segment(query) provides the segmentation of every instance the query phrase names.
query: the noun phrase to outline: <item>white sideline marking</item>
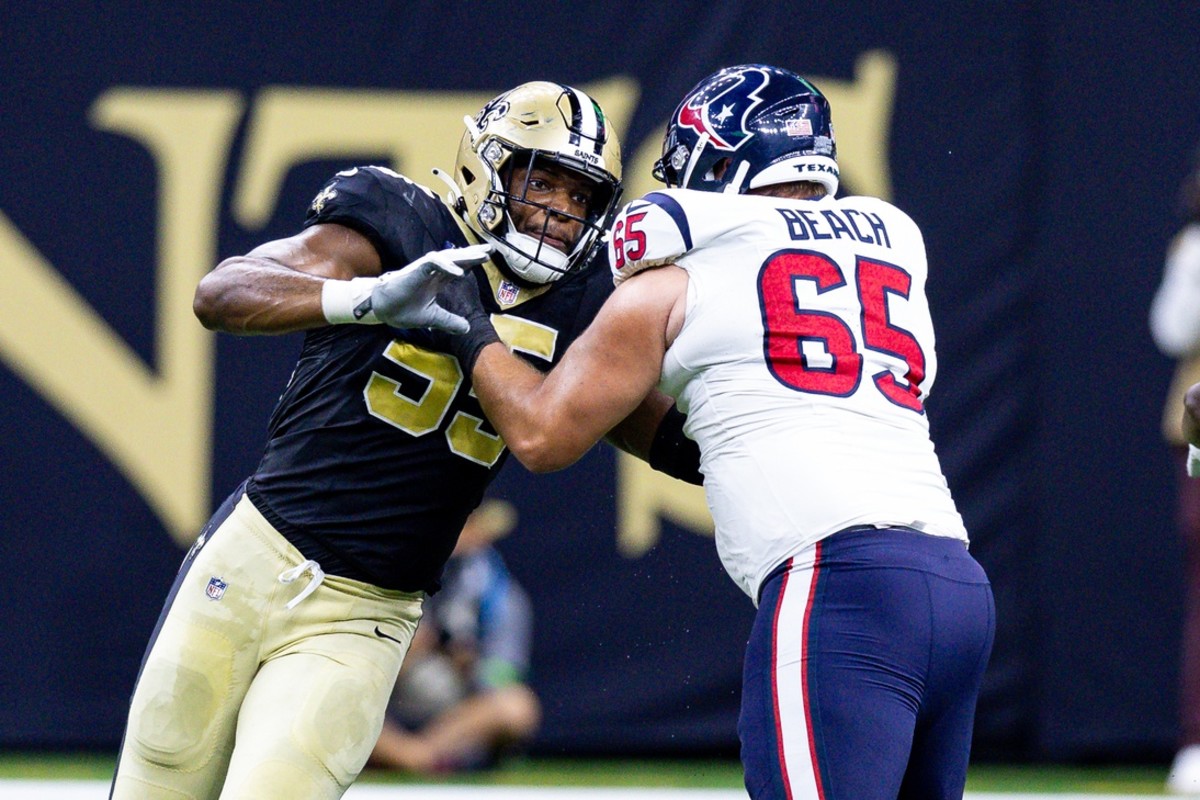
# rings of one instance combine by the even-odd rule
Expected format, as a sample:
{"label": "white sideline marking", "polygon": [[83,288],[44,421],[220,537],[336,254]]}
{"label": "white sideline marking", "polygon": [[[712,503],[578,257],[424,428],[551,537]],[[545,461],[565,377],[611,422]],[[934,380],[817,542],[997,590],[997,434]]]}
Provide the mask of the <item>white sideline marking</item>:
{"label": "white sideline marking", "polygon": [[[746,793],[740,789],[690,789],[668,788],[596,787],[585,788],[457,785],[400,785],[360,784],[352,787],[344,796],[349,800],[475,800],[481,796],[487,800],[607,800],[735,800],[746,800]],[[0,797],[4,800],[106,800],[109,788],[107,781],[0,780]],[[971,792],[965,795],[964,800],[1156,800],[1171,800],[1164,795],[1024,794]]]}

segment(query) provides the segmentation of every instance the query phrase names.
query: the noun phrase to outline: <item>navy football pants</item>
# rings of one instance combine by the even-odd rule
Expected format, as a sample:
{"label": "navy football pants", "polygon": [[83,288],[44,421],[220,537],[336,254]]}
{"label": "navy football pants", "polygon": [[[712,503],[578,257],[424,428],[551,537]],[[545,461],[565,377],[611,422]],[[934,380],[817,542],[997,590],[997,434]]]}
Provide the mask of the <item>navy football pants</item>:
{"label": "navy football pants", "polygon": [[963,796],[976,701],[995,629],[994,603],[987,577],[961,541],[931,536],[903,528],[855,528],[836,533],[778,568],[762,585],[759,608],[746,652],[739,731],[747,790],[757,800],[946,800]]}

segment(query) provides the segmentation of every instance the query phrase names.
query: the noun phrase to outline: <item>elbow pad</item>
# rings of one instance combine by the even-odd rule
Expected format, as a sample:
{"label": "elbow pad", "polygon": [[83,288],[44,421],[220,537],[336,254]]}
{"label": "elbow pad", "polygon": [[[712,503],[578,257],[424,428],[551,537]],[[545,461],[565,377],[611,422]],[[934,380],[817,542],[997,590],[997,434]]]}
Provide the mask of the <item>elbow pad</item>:
{"label": "elbow pad", "polygon": [[703,485],[703,476],[699,470],[700,456],[698,445],[684,434],[683,427],[687,417],[674,407],[670,407],[655,433],[649,452],[648,462],[652,468],[678,479],[696,485]]}

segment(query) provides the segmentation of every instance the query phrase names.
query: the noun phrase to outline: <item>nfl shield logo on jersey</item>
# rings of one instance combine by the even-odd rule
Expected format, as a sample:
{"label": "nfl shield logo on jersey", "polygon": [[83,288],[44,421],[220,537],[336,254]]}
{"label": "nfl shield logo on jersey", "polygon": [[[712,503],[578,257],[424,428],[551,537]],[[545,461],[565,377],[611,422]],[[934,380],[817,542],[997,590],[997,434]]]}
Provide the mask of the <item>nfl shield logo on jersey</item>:
{"label": "nfl shield logo on jersey", "polygon": [[513,304],[517,300],[520,290],[517,285],[507,280],[502,280],[497,291],[497,300],[499,304],[507,306]]}
{"label": "nfl shield logo on jersey", "polygon": [[225,581],[215,576],[210,578],[205,591],[207,596],[210,600],[218,601],[222,599],[228,585]]}

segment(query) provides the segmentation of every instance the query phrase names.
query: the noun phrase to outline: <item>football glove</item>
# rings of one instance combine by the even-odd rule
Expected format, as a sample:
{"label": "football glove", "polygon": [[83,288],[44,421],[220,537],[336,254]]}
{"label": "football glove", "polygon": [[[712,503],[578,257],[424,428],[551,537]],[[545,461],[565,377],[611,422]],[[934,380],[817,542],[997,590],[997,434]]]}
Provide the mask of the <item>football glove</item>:
{"label": "football glove", "polygon": [[465,334],[470,328],[467,319],[448,311],[437,303],[436,297],[440,289],[462,277],[465,270],[485,262],[494,248],[490,243],[430,252],[399,270],[388,272],[378,277],[355,278],[349,281],[327,280],[322,287],[322,309],[326,320],[333,324],[385,324],[399,329],[430,327]]}
{"label": "football glove", "polygon": [[450,354],[457,358],[466,376],[470,376],[480,352],[486,345],[502,341],[491,322],[490,315],[484,307],[479,291],[479,284],[473,275],[469,275],[464,279],[447,282],[436,297],[437,303],[454,316],[467,321],[467,331],[458,335],[435,335],[432,347]]}

